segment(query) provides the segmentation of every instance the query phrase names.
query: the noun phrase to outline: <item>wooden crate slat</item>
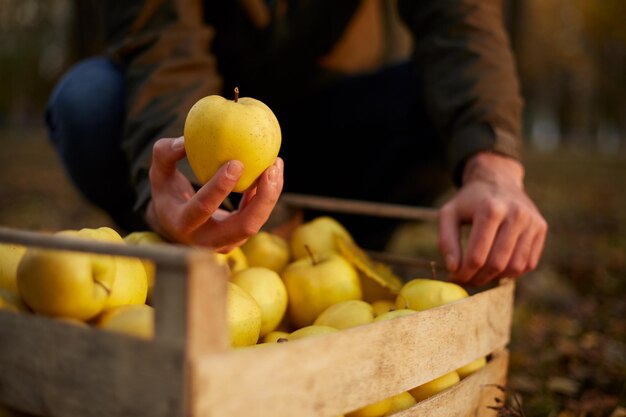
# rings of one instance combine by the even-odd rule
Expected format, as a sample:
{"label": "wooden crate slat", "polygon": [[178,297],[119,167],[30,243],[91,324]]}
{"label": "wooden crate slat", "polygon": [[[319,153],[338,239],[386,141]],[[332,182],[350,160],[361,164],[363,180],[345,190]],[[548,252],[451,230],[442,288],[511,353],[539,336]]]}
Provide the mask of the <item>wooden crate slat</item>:
{"label": "wooden crate slat", "polygon": [[493,385],[504,386],[506,382],[509,354],[507,350],[501,350],[481,369],[447,390],[431,398],[420,402],[413,407],[393,415],[393,417],[483,417],[496,416],[496,411],[487,407],[498,405],[495,398],[504,399],[504,393]]}
{"label": "wooden crate slat", "polygon": [[137,338],[66,323],[52,319],[28,314],[0,311],[0,402],[26,412],[53,417],[61,416],[100,417],[122,416],[181,417],[183,413],[184,399],[183,395],[184,351],[167,347]]}
{"label": "wooden crate slat", "polygon": [[448,305],[396,319],[275,346],[249,348],[197,358],[190,368],[195,397],[191,401],[191,416],[260,417],[270,415],[274,417],[292,417],[296,411],[299,417],[328,417],[350,411],[426,382],[506,346],[509,340],[514,285],[509,283]]}

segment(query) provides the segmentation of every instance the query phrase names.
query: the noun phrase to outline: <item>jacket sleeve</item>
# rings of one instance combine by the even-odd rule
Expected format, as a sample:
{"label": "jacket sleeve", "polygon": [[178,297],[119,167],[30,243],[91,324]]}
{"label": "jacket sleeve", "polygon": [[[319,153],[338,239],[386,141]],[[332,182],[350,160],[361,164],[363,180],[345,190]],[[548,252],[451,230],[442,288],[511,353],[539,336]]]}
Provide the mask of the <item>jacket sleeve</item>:
{"label": "jacket sleeve", "polygon": [[[139,212],[143,210],[150,198],[150,186],[148,178],[153,144],[158,138],[182,136],[186,114],[197,100],[207,95],[221,93],[222,83],[215,58],[210,52],[214,32],[212,28],[204,25],[200,0],[113,0],[108,20],[109,38],[113,60],[121,65],[126,75],[126,117],[122,142],[123,149],[130,163],[131,184],[135,187],[137,198],[134,210]],[[191,172],[185,159],[180,168],[187,174]]]}
{"label": "jacket sleeve", "polygon": [[483,151],[497,152],[517,159],[521,159],[521,114],[523,105],[513,55],[503,21],[501,0],[400,0],[399,7],[401,15],[414,35],[414,56],[422,78],[426,107],[440,134],[446,143],[448,161],[454,173],[454,182],[460,186],[464,163],[473,154]]}

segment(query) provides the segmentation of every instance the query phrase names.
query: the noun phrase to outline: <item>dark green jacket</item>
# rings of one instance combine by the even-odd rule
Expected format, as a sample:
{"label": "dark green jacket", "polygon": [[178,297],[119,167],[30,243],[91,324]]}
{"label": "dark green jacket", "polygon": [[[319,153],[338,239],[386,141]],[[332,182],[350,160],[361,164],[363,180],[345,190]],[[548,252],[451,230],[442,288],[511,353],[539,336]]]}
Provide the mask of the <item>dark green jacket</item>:
{"label": "dark green jacket", "polygon": [[[226,79],[245,79],[256,86],[255,93],[261,101],[267,93],[280,97],[294,88],[316,88],[323,81],[317,63],[336,44],[360,4],[359,0],[219,0],[214,2],[198,0],[109,0],[108,21],[108,39],[112,57],[125,68],[127,76],[127,117],[122,145],[131,163],[132,181],[138,193],[136,209],[141,209],[149,199],[148,169],[150,165],[152,145],[157,138],[181,136],[187,111],[199,98],[212,94],[231,95],[222,91]],[[413,58],[422,75],[425,106],[446,145],[450,168],[455,172],[457,184],[464,160],[478,151],[492,151],[519,158],[521,145],[520,123],[522,104],[513,56],[503,24],[501,0],[397,0],[397,9],[402,22],[409,28],[413,38]],[[272,19],[269,25],[256,25],[250,10],[251,5],[278,5],[267,9]],[[382,4],[396,6],[393,0],[378,0]],[[286,88],[281,80],[291,80]],[[288,10],[279,11],[286,3]]]}

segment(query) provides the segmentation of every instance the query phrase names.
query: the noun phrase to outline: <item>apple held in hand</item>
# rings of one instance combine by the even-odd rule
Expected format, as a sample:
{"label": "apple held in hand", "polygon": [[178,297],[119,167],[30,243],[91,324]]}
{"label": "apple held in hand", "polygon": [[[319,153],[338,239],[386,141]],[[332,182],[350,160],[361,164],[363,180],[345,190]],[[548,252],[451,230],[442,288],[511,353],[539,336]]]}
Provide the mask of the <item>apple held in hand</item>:
{"label": "apple held in hand", "polygon": [[184,128],[185,146],[188,160],[195,175],[201,183],[206,183],[224,163],[230,160],[240,160],[244,166],[243,174],[233,190],[237,192],[245,192],[265,170],[275,162],[281,145],[281,130],[277,119],[271,109],[259,100],[247,97],[238,98],[239,91],[236,87],[234,100],[228,100],[218,95],[207,96],[195,103],[188,113]]}

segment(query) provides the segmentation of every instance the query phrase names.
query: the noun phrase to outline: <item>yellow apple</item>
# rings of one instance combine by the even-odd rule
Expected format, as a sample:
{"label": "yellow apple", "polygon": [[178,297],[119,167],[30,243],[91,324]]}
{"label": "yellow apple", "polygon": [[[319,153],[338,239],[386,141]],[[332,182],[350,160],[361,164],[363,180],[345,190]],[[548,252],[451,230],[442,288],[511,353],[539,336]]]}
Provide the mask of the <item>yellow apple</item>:
{"label": "yellow apple", "polygon": [[415,405],[417,401],[413,397],[409,392],[406,391],[391,397],[391,404],[389,410],[385,414],[385,416],[391,416],[394,414],[409,408]]}
{"label": "yellow apple", "polygon": [[[104,308],[112,308],[117,306],[133,304],[145,304],[148,291],[148,281],[146,271],[140,259],[120,256],[115,256],[116,268],[116,273],[112,288]],[[108,227],[102,227],[97,229],[93,229],[87,228],[79,230],[79,235],[96,240],[120,244],[125,244],[124,239],[114,230]]]}
{"label": "yellow apple", "polygon": [[231,346],[236,347],[250,346],[256,344],[259,338],[261,328],[262,314],[261,309],[254,298],[234,283],[229,282],[227,296],[227,321],[231,342]]}
{"label": "yellow apple", "polygon": [[95,326],[106,330],[128,334],[140,337],[146,339],[151,339],[154,334],[154,309],[150,306],[143,304],[136,305],[126,305],[114,307],[106,310],[99,316]]}
{"label": "yellow apple", "polygon": [[276,343],[281,339],[283,339],[287,340],[289,336],[289,332],[274,330],[276,331],[272,331],[266,335],[263,339],[263,343]]}
{"label": "yellow apple", "polygon": [[358,274],[352,265],[341,256],[335,253],[330,253],[322,256],[304,258],[291,263],[284,269],[282,276],[286,286],[289,300],[288,311],[291,322],[298,328],[310,325],[327,308],[336,303],[343,301],[361,299],[361,288]]}
{"label": "yellow apple", "polygon": [[296,330],[294,332],[290,333],[287,339],[290,341],[311,337],[324,334],[333,333],[338,331],[338,329],[329,326],[317,325],[309,325]]}
{"label": "yellow apple", "polygon": [[307,246],[314,254],[323,254],[329,252],[338,252],[336,240],[338,236],[350,242],[353,242],[351,235],[338,221],[331,217],[327,216],[321,216],[304,223],[296,227],[293,232],[290,239],[290,248],[293,259],[300,259],[308,256]]}
{"label": "yellow apple", "polygon": [[339,330],[371,323],[374,319],[374,313],[371,305],[361,300],[348,300],[334,304],[326,309],[318,316],[314,322],[315,325],[321,325],[333,327]]}
{"label": "yellow apple", "polygon": [[216,253],[217,261],[222,263],[227,266],[231,274],[233,274],[245,269],[249,266],[246,256],[240,247],[236,247],[227,253]]}
{"label": "yellow apple", "polygon": [[409,390],[410,393],[418,402],[426,399],[452,386],[460,381],[459,375],[454,370],[453,372],[446,374],[431,381]]}
{"label": "yellow apple", "polygon": [[486,357],[481,357],[467,364],[456,370],[456,371],[461,379],[466,377],[480,369],[486,365]]}
{"label": "yellow apple", "polygon": [[289,245],[285,239],[280,236],[265,231],[262,231],[250,237],[241,247],[250,267],[255,267],[255,266],[268,268],[278,273],[280,273],[288,263],[290,259]]}
{"label": "yellow apple", "polygon": [[[130,244],[146,245],[149,244],[163,244],[167,242],[157,233],[150,231],[137,231],[129,234],[124,237],[124,241]],[[140,259],[143,265],[146,273],[148,288],[146,301],[149,305],[151,303],[152,295],[154,288],[155,274],[156,276],[155,265],[151,260],[145,259]]]}
{"label": "yellow apple", "polygon": [[411,315],[417,312],[415,310],[407,309],[397,309],[399,310],[395,310],[389,311],[378,316],[374,319],[374,322],[376,322],[388,320],[400,317]]}
{"label": "yellow apple", "polygon": [[276,329],[281,322],[286,311],[288,301],[286,288],[280,276],[274,271],[270,269],[261,267],[251,267],[234,274],[231,279],[232,282],[240,287],[255,299],[261,309],[262,317],[260,336],[264,336],[270,332]]}
{"label": "yellow apple", "polygon": [[[37,313],[54,317],[66,317],[81,320],[87,320],[96,316],[103,310],[111,293],[116,276],[116,260],[111,256],[56,250],[29,248],[24,255],[18,267],[17,276],[17,284],[20,295],[27,306]],[[66,236],[81,237],[77,231],[64,231],[57,234]]]}
{"label": "yellow apple", "polygon": [[16,277],[18,264],[26,251],[26,247],[20,245],[9,243],[0,243],[0,288],[4,288],[17,293],[17,288]]}
{"label": "yellow apple", "polygon": [[396,308],[401,309],[407,308],[418,311],[421,311],[440,306],[446,304],[468,297],[468,293],[460,286],[454,283],[439,281],[431,279],[413,279],[403,285],[396,299]]}
{"label": "yellow apple", "polygon": [[387,413],[391,406],[393,398],[389,397],[351,412],[346,414],[346,417],[382,417]]}
{"label": "yellow apple", "polygon": [[382,300],[377,300],[371,303],[374,313],[375,317],[377,317],[385,313],[395,310],[395,303],[396,302],[384,299]]}
{"label": "yellow apple", "polygon": [[188,159],[192,169],[199,181],[206,183],[224,163],[230,160],[240,160],[244,166],[243,174],[233,190],[237,192],[242,192],[249,188],[264,171],[276,161],[281,143],[281,132],[278,120],[270,108],[259,100],[247,97],[238,98],[238,89],[235,89],[235,97],[232,101],[218,95],[210,95],[199,100],[188,112],[184,127],[185,147]]}

